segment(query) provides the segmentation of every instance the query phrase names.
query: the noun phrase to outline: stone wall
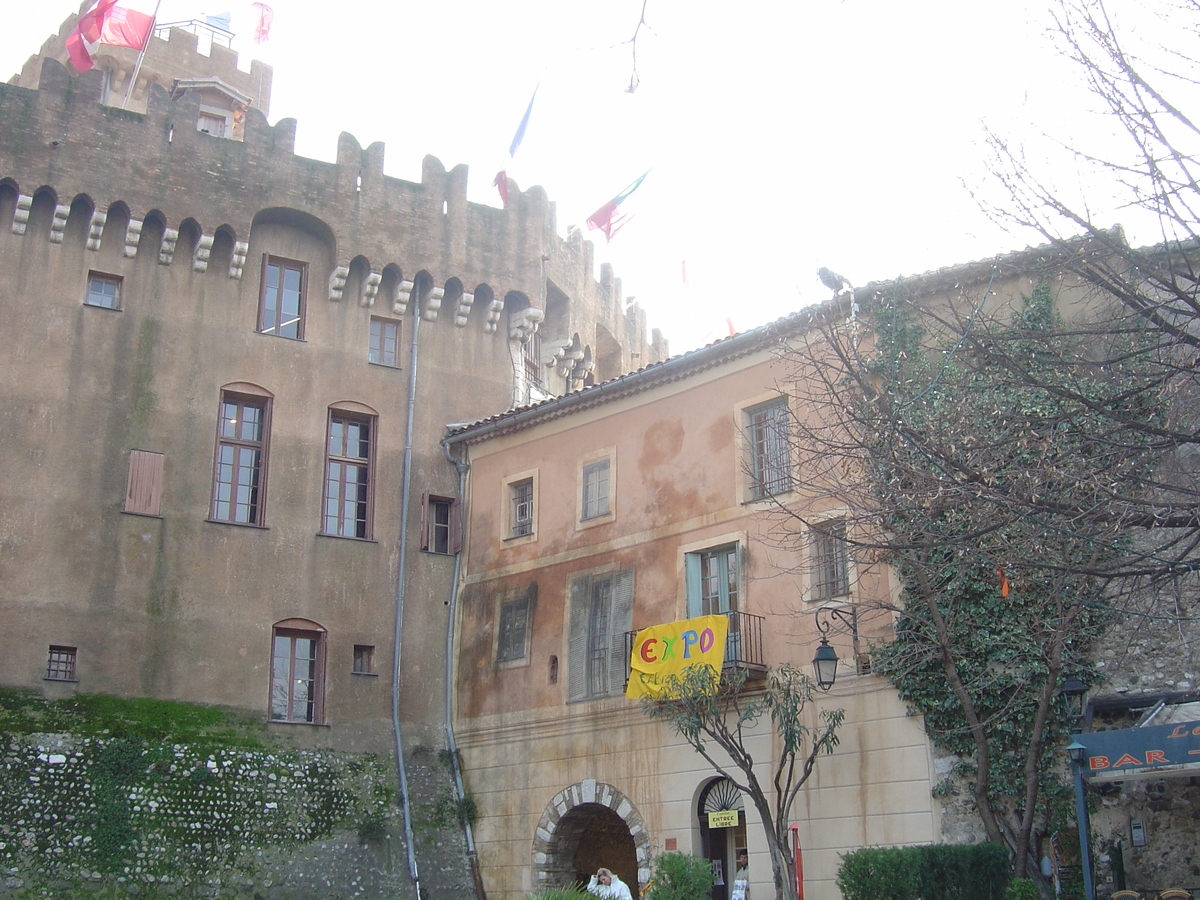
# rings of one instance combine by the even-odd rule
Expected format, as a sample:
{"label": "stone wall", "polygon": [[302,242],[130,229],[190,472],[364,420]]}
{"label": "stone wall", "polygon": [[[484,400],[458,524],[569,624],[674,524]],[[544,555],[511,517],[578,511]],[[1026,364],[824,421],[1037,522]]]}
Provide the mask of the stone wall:
{"label": "stone wall", "polygon": [[[39,897],[200,897],[218,900],[286,900],[414,897],[409,871],[394,767],[389,759],[303,750],[212,748],[186,744],[147,745],[137,738],[34,735],[7,739],[0,763],[0,898],[15,900]],[[447,777],[432,755],[418,751],[410,786],[416,854],[428,870],[426,896],[460,897],[470,894],[471,883]]]}

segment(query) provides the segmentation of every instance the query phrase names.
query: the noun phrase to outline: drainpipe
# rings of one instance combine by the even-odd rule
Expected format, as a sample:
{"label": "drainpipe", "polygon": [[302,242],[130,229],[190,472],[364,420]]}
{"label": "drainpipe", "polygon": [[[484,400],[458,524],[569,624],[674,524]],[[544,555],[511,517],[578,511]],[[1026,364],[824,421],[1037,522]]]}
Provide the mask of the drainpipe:
{"label": "drainpipe", "polygon": [[[467,447],[462,445],[462,460],[453,456],[448,439],[443,439],[441,443],[444,455],[455,468],[458,474],[458,495],[460,499],[459,518],[459,546],[456,553],[448,603],[449,607],[445,651],[445,727],[457,799],[461,810],[466,800],[453,726],[453,650],[459,582],[463,552],[467,477],[471,465],[467,461]],[[485,900],[486,896],[473,835],[472,823],[464,817],[463,821],[469,862],[474,880],[477,899]]]}
{"label": "drainpipe", "polygon": [[400,787],[409,873],[416,889],[416,900],[421,900],[420,882],[414,847],[411,812],[399,713],[400,694],[402,629],[405,591],[409,509],[414,415],[418,374],[417,357],[419,324],[421,320],[419,291],[413,302],[414,311],[409,362],[410,371],[406,423],[406,439],[402,467],[402,488],[396,604],[394,626],[394,660],[392,686],[392,716],[397,765]]}

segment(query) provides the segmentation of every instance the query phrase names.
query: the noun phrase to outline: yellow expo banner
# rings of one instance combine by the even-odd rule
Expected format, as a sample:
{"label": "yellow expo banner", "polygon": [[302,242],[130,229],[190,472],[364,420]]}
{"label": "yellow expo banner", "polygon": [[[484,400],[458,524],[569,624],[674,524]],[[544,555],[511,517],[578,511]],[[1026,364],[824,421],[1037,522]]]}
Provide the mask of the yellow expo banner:
{"label": "yellow expo banner", "polygon": [[626,692],[628,698],[653,697],[659,696],[664,692],[660,686],[667,676],[680,674],[686,667],[698,664],[709,664],[719,673],[723,667],[728,621],[725,615],[710,615],[646,628],[637,632],[631,656],[631,674]]}

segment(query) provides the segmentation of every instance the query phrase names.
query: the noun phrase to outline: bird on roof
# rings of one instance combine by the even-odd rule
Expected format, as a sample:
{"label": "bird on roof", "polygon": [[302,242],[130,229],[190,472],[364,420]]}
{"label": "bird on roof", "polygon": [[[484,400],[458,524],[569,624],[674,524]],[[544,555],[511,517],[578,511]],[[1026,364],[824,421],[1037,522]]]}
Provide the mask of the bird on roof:
{"label": "bird on roof", "polygon": [[827,267],[821,267],[817,273],[819,278],[824,285],[834,292],[835,295],[851,292],[853,288],[850,282],[843,276],[834,272]]}

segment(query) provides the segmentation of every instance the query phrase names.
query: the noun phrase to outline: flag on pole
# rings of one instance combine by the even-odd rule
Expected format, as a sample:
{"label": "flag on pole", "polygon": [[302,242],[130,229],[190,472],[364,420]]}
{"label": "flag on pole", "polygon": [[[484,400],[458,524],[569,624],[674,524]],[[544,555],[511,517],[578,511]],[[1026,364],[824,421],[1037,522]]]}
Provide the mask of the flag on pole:
{"label": "flag on pole", "polygon": [[100,45],[126,47],[140,50],[144,48],[154,25],[155,12],[157,4],[154,0],[96,0],[89,10],[79,16],[76,27],[67,37],[66,46],[70,60],[77,71],[84,72],[93,68],[93,55]]}
{"label": "flag on pole", "polygon": [[617,214],[617,207],[640,186],[650,170],[646,172],[625,189],[602,206],[586,220],[589,229],[598,229],[603,231],[606,237],[606,242],[610,241],[616,233],[628,220],[629,216]]}
{"label": "flag on pole", "polygon": [[255,29],[254,38],[254,42],[260,44],[268,40],[269,36],[269,32],[273,21],[273,8],[266,4],[261,2],[254,2],[250,5],[257,10],[258,16],[258,20]]}
{"label": "flag on pole", "polygon": [[[535,88],[527,107],[511,142],[508,155],[510,163],[524,138],[528,126],[537,92],[540,82]],[[497,186],[504,208],[508,206],[508,190],[507,165],[497,173],[492,185]]]}

